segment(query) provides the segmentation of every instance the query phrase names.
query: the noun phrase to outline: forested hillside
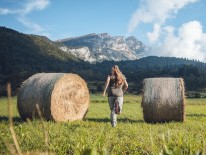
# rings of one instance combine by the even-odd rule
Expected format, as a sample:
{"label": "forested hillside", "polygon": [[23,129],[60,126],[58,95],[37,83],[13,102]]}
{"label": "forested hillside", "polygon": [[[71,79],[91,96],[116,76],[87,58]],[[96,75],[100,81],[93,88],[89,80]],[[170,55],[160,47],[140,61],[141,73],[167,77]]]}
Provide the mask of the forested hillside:
{"label": "forested hillside", "polygon": [[60,50],[58,45],[45,37],[32,35],[26,35],[4,27],[0,27],[0,96],[6,95],[6,86],[7,82],[11,82],[12,86],[13,94],[16,94],[22,82],[30,76],[36,73],[43,72],[54,72],[77,73],[88,82],[91,81],[104,82],[107,76],[111,71],[111,67],[114,65],[118,65],[127,78],[128,82],[133,83],[134,85],[132,92],[141,92],[142,85],[142,81],[144,78],[155,77],[181,77],[185,79],[186,90],[202,91],[206,90],[206,63],[190,60],[171,57],[160,57],[152,56],[143,58],[138,60],[128,61],[121,61],[117,62],[111,61],[105,61],[101,63],[91,64],[80,60]]}
{"label": "forested hillside", "polygon": [[0,27],[0,85],[1,85],[0,89],[0,93],[5,91],[5,85],[9,80],[12,84],[13,89],[16,89],[23,80],[33,74],[39,72],[70,72],[75,65],[79,60],[68,54],[62,51],[51,41],[45,37],[32,35],[26,35],[10,29],[4,27]]}
{"label": "forested hillside", "polygon": [[135,91],[140,92],[140,91],[142,87],[142,81],[144,78],[157,77],[182,77],[185,81],[187,91],[188,90],[202,90],[206,89],[206,64],[201,62],[190,60],[171,57],[161,57],[149,56],[151,57],[146,57],[138,60],[130,61],[115,62],[107,61],[92,66],[92,71],[89,75],[90,79],[97,80],[105,80],[106,76],[111,73],[111,68],[114,64],[118,65],[125,75],[127,77],[128,81],[135,83]]}

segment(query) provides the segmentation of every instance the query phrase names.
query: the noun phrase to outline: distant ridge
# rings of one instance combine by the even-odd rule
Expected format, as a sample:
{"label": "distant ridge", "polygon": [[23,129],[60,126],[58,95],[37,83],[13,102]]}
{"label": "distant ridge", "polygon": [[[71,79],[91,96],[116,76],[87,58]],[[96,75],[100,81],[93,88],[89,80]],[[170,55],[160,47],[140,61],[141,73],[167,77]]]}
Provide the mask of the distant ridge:
{"label": "distant ridge", "polygon": [[63,39],[56,40],[55,42],[63,42],[76,39],[87,37],[92,36],[98,35],[95,33],[90,33],[92,34],[88,34],[76,37],[72,37]]}

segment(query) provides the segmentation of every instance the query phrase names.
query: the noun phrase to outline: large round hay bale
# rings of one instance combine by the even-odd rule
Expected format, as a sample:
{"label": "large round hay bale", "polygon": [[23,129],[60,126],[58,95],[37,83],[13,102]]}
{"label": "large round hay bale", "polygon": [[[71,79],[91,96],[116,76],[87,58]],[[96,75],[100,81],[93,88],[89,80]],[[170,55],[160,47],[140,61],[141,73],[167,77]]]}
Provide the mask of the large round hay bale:
{"label": "large round hay bale", "polygon": [[[25,81],[22,85],[19,91],[17,103],[18,110],[20,115],[24,120],[27,118],[31,119],[35,117],[36,118],[42,117],[48,120],[61,121],[69,121],[78,120],[82,119],[85,115],[87,111],[89,104],[89,93],[86,82],[79,76],[75,74],[55,73],[40,73],[32,76]],[[38,115],[40,110],[41,116]]]}
{"label": "large round hay bale", "polygon": [[147,122],[152,122],[154,123],[159,122],[180,121],[184,121],[185,115],[185,103],[184,86],[184,82],[182,78],[147,78],[149,79],[144,79],[143,84],[143,93],[142,104],[144,119]]}

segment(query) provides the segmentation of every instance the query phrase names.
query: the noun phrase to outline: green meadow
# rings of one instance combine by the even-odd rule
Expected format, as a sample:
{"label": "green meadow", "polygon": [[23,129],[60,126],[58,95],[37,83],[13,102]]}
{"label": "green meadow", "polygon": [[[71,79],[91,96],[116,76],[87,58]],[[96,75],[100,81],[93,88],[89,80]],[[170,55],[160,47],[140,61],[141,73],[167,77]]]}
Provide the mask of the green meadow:
{"label": "green meadow", "polygon": [[[89,110],[84,120],[80,121],[56,123],[52,121],[34,120],[25,122],[21,120],[17,110],[17,97],[11,97],[11,102],[13,121],[13,128],[15,132],[16,139],[20,147],[21,154],[37,154],[41,153],[58,154],[95,154],[93,155],[100,154],[112,154],[116,155],[123,154],[138,154],[144,155],[155,154],[163,154],[168,155],[172,154],[181,155],[206,154],[206,98],[194,99],[186,99],[186,119],[184,123],[176,122],[151,124],[145,123],[143,117],[141,106],[141,96],[126,94],[124,100],[123,110],[120,116],[119,114],[117,127],[113,128],[111,127],[109,118],[110,112],[107,101],[107,97],[103,97],[99,94],[95,95],[91,95],[91,100]],[[16,149],[9,125],[8,104],[7,98],[0,98],[0,154],[16,154]]]}

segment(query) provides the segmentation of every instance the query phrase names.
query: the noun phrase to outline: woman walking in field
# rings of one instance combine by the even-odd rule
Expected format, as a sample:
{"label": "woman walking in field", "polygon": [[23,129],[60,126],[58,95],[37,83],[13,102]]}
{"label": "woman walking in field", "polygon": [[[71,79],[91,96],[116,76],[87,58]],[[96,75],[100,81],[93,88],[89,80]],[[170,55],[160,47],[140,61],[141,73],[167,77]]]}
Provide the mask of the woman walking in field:
{"label": "woman walking in field", "polygon": [[110,116],[111,122],[112,127],[115,127],[117,124],[117,114],[120,114],[122,110],[123,102],[123,96],[128,87],[128,84],[125,77],[121,72],[119,69],[119,67],[115,65],[116,66],[113,66],[111,71],[111,75],[108,75],[107,79],[105,83],[105,87],[103,92],[103,96],[105,96],[107,88],[108,88],[108,100],[111,112]]}

